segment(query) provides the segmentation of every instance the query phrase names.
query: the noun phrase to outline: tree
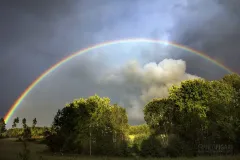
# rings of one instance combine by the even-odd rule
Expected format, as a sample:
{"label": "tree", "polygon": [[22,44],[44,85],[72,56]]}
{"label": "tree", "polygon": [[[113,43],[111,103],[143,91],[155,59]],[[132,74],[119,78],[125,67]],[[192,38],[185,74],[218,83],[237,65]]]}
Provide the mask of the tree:
{"label": "tree", "polygon": [[18,123],[19,123],[19,117],[16,117],[13,121],[13,123],[12,128],[16,128]]}
{"label": "tree", "polygon": [[222,78],[222,80],[223,82],[229,84],[235,89],[236,89],[236,91],[240,92],[240,76],[237,74],[230,74],[225,76]]}
{"label": "tree", "polygon": [[[58,111],[54,119],[52,128],[56,134],[55,138],[60,137],[63,142],[61,145],[62,150],[66,152],[74,151],[79,153],[93,155],[101,154],[104,155],[115,154],[117,145],[114,140],[109,142],[109,139],[117,138],[119,143],[125,139],[124,131],[128,125],[128,121],[126,111],[119,106],[110,104],[110,99],[106,97],[101,98],[97,94],[86,99],[83,98],[77,99],[70,103],[66,105],[63,109]],[[51,146],[54,146],[53,142]]]}
{"label": "tree", "polygon": [[[236,90],[236,92],[233,104],[234,108],[232,112],[232,118],[234,121],[232,123],[235,129],[235,134],[238,135],[240,135],[240,76],[237,74],[231,74],[224,76],[221,81],[230,85]],[[239,136],[237,136],[235,139],[235,148],[239,150],[240,152],[240,140]]]}
{"label": "tree", "polygon": [[217,81],[193,80],[182,82],[180,86],[173,86],[170,90],[170,98],[178,107],[179,112],[176,117],[174,123],[177,127],[176,131],[185,141],[191,143],[193,149],[196,144],[207,142],[220,142],[218,143],[228,142],[234,139],[235,136],[233,131],[234,131],[232,114],[234,114],[234,108],[232,104],[235,94],[234,88],[228,84]]}
{"label": "tree", "polygon": [[141,153],[140,151],[141,156],[146,157],[162,157],[166,156],[163,148],[164,148],[162,144],[161,145],[161,141],[158,138],[158,137],[152,135],[150,136],[141,143]]}
{"label": "tree", "polygon": [[27,127],[26,122],[26,118],[23,118],[22,121],[23,128],[26,128]]}
{"label": "tree", "polygon": [[164,99],[154,99],[145,106],[144,111],[144,117],[147,123],[154,132],[155,135],[162,134],[168,135],[173,134],[179,137],[180,141],[184,141],[185,147],[191,149],[180,153],[187,153],[194,154],[199,143],[230,143],[234,141],[236,136],[235,128],[236,114],[235,115],[236,108],[234,104],[236,91],[232,86],[227,83],[223,83],[219,81],[207,81],[200,79],[196,80],[190,80],[182,82],[180,86],[173,86],[169,91],[169,97]]}
{"label": "tree", "polygon": [[148,124],[143,124],[139,125],[133,125],[129,126],[128,133],[127,131],[128,135],[134,135],[132,136],[137,135],[149,135],[151,134],[151,130]]}
{"label": "tree", "polygon": [[32,127],[35,128],[35,125],[36,127],[37,122],[36,118],[34,118],[33,121]]}
{"label": "tree", "polygon": [[6,131],[6,124],[4,118],[0,118],[0,135]]}
{"label": "tree", "polygon": [[176,111],[176,106],[174,102],[169,99],[165,99],[154,99],[147,104],[144,108],[144,118],[149,127],[154,130],[155,133],[153,134],[165,134],[165,135],[169,133],[171,129],[172,125],[173,117],[173,113],[175,109]]}
{"label": "tree", "polygon": [[19,122],[19,117],[18,117],[14,120],[16,125],[16,127]]}
{"label": "tree", "polygon": [[13,121],[12,128],[16,128],[16,120],[14,119]]}
{"label": "tree", "polygon": [[116,135],[117,133],[121,136],[120,138],[122,141],[125,137],[125,134],[128,130],[129,126],[128,123],[128,119],[126,111],[127,110],[121,107],[116,104],[115,103],[112,107],[111,105],[110,117],[110,121],[111,121],[115,136],[115,140],[116,139]]}

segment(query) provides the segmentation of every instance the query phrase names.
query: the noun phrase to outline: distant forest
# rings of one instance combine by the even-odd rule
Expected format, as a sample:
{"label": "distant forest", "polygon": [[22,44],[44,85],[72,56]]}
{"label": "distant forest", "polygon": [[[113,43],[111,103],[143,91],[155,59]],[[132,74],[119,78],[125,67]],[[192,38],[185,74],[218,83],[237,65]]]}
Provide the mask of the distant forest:
{"label": "distant forest", "polygon": [[112,104],[109,98],[96,95],[90,97],[77,99],[67,105],[62,109],[57,111],[51,127],[37,127],[37,119],[32,119],[32,127],[26,124],[26,118],[15,118],[11,129],[6,129],[6,125],[3,118],[0,119],[0,138],[10,138],[14,137],[21,141],[31,141],[39,139],[43,143],[47,145],[52,152],[71,153],[87,155],[123,156],[160,157],[173,157],[188,156],[240,154],[240,76],[236,74],[229,74],[218,80],[211,81],[199,79],[183,81],[179,86],[172,86],[169,90],[169,98],[157,98],[150,101],[143,109],[146,124],[135,126],[129,125],[127,113],[125,109],[117,104]]}

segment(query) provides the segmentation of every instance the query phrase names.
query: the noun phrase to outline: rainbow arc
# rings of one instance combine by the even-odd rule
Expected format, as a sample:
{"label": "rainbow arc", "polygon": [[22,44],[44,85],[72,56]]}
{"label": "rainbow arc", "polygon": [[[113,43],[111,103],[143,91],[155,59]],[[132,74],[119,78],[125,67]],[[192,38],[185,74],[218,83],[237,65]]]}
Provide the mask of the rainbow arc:
{"label": "rainbow arc", "polygon": [[209,56],[201,52],[188,47],[183,45],[168,41],[158,40],[154,39],[138,38],[130,38],[132,39],[127,39],[117,40],[100,43],[81,50],[72,54],[71,55],[64,58],[60,61],[52,66],[40,75],[36,80],[31,83],[19,97],[11,107],[9,111],[7,113],[4,118],[6,123],[7,123],[17,108],[21,103],[23,100],[36,85],[43,79],[48,75],[55,71],[59,67],[77,56],[99,48],[111,45],[127,43],[153,43],[166,45],[166,44],[186,51],[190,53],[198,55],[203,58],[215,64],[230,73],[234,73],[231,69],[226,66],[215,60]]}

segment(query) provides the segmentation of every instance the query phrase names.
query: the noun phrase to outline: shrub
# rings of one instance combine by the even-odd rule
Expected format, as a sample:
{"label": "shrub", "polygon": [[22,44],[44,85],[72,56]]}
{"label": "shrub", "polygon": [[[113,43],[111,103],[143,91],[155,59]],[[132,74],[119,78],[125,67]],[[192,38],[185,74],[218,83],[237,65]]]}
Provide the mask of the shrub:
{"label": "shrub", "polygon": [[63,138],[57,135],[50,135],[46,137],[46,143],[49,148],[52,152],[59,152],[62,148],[64,143]]}
{"label": "shrub", "polygon": [[187,142],[180,138],[179,136],[172,134],[173,135],[169,135],[168,142],[168,144],[166,148],[167,155],[171,157],[188,156],[193,156],[194,154],[194,149],[189,146]]}
{"label": "shrub", "polygon": [[139,155],[141,150],[141,145],[144,140],[148,139],[149,135],[147,134],[138,134],[140,135],[135,135],[133,142],[131,144],[132,148],[131,146],[131,152],[132,150],[133,154]]}
{"label": "shrub", "polygon": [[160,138],[154,136],[150,136],[150,137],[142,142],[141,146],[141,150],[140,155],[144,157],[162,157],[166,156],[165,148],[163,146]]}

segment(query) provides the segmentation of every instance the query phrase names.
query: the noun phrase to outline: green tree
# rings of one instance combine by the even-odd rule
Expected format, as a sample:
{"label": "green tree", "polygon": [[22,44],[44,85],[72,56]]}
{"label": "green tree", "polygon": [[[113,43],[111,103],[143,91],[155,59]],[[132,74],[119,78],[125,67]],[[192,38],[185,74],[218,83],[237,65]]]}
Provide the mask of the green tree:
{"label": "green tree", "polygon": [[166,155],[163,145],[161,144],[161,140],[160,140],[155,136],[151,135],[148,139],[143,140],[143,142],[141,144],[141,150],[140,155],[144,157],[162,157],[166,156]]}
{"label": "green tree", "polygon": [[169,98],[163,99],[154,99],[145,106],[144,111],[144,117],[147,123],[154,132],[155,135],[162,134],[168,135],[172,134],[177,136],[180,141],[184,141],[185,147],[186,150],[178,150],[177,152],[187,155],[188,154],[193,155],[198,144],[203,143],[232,143],[236,137],[235,127],[236,117],[236,108],[234,104],[236,96],[236,90],[232,86],[227,83],[223,83],[219,81],[207,81],[200,79],[196,80],[190,80],[182,82],[180,86],[174,86],[170,89]]}
{"label": "green tree", "polygon": [[240,76],[237,74],[231,74],[224,76],[222,79],[222,80],[225,84],[226,83],[230,84],[235,90],[236,88],[236,91],[240,92]]}
{"label": "green tree", "polygon": [[65,149],[66,151],[69,150],[76,150],[76,151],[81,153],[90,154],[90,144],[92,143],[90,138],[92,135],[92,128],[94,128],[93,124],[95,124],[92,117],[93,112],[94,112],[98,105],[98,101],[94,100],[100,98],[96,96],[95,97],[91,97],[88,99],[81,98],[73,101],[73,102],[66,105],[62,110],[58,110],[58,111],[54,119],[52,129],[53,127],[54,131],[58,137],[62,137],[63,142],[61,147]]}
{"label": "green tree", "polygon": [[176,109],[176,105],[175,104],[172,100],[168,99],[164,98],[166,99],[154,99],[147,104],[144,108],[144,118],[146,122],[155,133],[153,134],[164,134],[166,135],[171,132],[170,131],[172,127],[173,119],[173,113]]}
{"label": "green tree", "polygon": [[34,117],[32,126],[34,129],[37,123],[37,119],[35,118]]}
{"label": "green tree", "polygon": [[6,124],[4,118],[0,118],[0,135],[5,132],[6,132]]}
{"label": "green tree", "polygon": [[[233,128],[235,128],[235,135],[240,135],[240,76],[237,74],[230,74],[225,76],[224,76],[221,81],[230,85],[236,90],[235,98],[233,102],[234,109],[233,109],[231,113],[232,119]],[[236,136],[235,141],[235,148],[240,151],[240,137],[238,136]]]}
{"label": "green tree", "polygon": [[[117,153],[114,150],[117,146],[115,142],[114,143],[114,138],[118,137],[119,142],[126,138],[123,133],[128,125],[127,115],[125,110],[116,105],[110,105],[110,99],[105,97],[101,98],[97,94],[86,99],[82,98],[75,100],[71,103],[67,104],[63,109],[58,111],[54,119],[52,127],[57,137],[61,137],[62,141],[61,147],[63,151],[69,152],[72,151],[84,154],[95,155],[99,154],[106,155]],[[113,141],[109,141],[109,139],[113,139]]]}
{"label": "green tree", "polygon": [[129,127],[128,123],[128,119],[126,111],[127,110],[121,107],[116,104],[115,104],[109,109],[111,109],[109,114],[110,118],[110,121],[112,125],[112,130],[114,131],[115,139],[117,138],[116,135],[119,135],[121,140],[124,140]]}
{"label": "green tree", "polygon": [[177,86],[172,87],[170,91],[170,98],[179,108],[178,114],[174,115],[177,112],[173,112],[174,118],[177,117],[174,122],[176,129],[177,133],[184,139],[191,144],[193,149],[197,144],[205,142],[228,142],[234,139],[235,135],[234,136],[232,121],[233,123],[232,115],[234,111],[234,108],[232,104],[235,95],[235,91],[230,85],[216,81],[193,80],[189,81],[181,82],[181,86],[175,87]]}

